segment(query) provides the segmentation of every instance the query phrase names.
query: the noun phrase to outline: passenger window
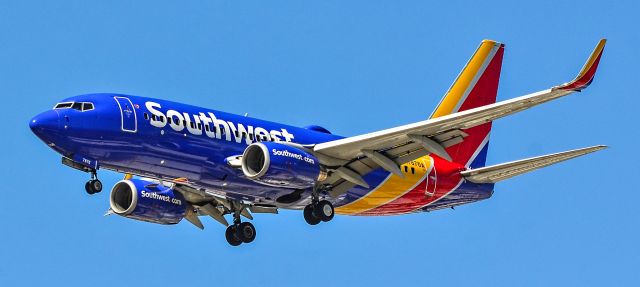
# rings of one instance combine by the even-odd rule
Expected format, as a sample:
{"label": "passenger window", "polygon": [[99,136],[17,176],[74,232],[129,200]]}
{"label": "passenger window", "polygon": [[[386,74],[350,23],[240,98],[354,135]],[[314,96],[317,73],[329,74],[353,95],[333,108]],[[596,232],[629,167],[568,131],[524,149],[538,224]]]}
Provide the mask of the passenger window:
{"label": "passenger window", "polygon": [[156,115],[152,115],[152,120],[154,121],[158,120],[157,119]]}
{"label": "passenger window", "polygon": [[413,167],[411,167],[411,173],[414,174],[415,174],[415,168]]}
{"label": "passenger window", "polygon": [[147,120],[149,120],[149,116],[146,112],[142,115],[144,115],[144,119]]}
{"label": "passenger window", "polygon": [[205,128],[206,132],[207,132],[211,131],[209,129],[209,125],[206,125]]}
{"label": "passenger window", "polygon": [[408,167],[406,166],[404,166],[404,172],[407,173],[408,173]]}
{"label": "passenger window", "polygon": [[168,117],[167,116],[168,124],[172,124],[172,117]]}

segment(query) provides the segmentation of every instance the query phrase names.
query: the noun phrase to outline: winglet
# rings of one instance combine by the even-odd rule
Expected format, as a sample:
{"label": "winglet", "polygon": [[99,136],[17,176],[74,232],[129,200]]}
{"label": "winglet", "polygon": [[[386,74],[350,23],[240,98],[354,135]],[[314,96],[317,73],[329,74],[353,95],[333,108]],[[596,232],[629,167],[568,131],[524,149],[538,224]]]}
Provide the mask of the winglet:
{"label": "winglet", "polygon": [[594,50],[576,78],[570,82],[564,84],[553,88],[555,90],[561,90],[580,91],[590,85],[594,78],[598,65],[606,43],[606,39],[601,39],[598,43]]}

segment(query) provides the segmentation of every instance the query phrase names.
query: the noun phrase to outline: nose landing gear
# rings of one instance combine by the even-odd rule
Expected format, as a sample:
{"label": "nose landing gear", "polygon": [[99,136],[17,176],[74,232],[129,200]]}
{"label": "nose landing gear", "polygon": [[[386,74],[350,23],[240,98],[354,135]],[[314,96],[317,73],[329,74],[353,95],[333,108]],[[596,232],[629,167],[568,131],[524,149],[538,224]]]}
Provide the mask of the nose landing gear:
{"label": "nose landing gear", "polygon": [[103,186],[101,182],[97,177],[97,175],[96,171],[92,171],[91,174],[91,179],[85,183],[85,191],[90,195],[101,192]]}

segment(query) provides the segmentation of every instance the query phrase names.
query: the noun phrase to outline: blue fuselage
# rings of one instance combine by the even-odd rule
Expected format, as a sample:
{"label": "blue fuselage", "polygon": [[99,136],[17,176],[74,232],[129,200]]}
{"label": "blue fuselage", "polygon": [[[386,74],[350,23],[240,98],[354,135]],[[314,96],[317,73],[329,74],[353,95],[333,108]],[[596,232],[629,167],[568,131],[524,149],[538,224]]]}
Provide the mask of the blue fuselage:
{"label": "blue fuselage", "polygon": [[[316,126],[301,128],[163,100],[114,94],[88,94],[65,99],[56,107],[33,118],[30,125],[38,137],[63,156],[88,165],[95,165],[101,168],[153,178],[170,180],[178,178],[185,178],[211,191],[220,193],[234,199],[297,209],[304,207],[306,200],[290,203],[279,203],[274,200],[293,191],[292,190],[260,184],[246,178],[240,169],[231,166],[227,161],[233,157],[241,155],[248,145],[257,141],[288,141],[300,144],[315,144],[343,138]],[[333,200],[337,207],[367,194],[371,189],[355,186],[344,196]],[[482,188],[471,186],[471,196],[464,196],[459,203],[463,203],[488,197],[493,185]],[[382,169],[377,169],[363,177],[373,189],[390,175]],[[462,185],[458,191],[465,193]],[[74,103],[72,107],[64,103]],[[77,103],[87,103],[84,107]],[[303,194],[302,199],[309,198]]]}

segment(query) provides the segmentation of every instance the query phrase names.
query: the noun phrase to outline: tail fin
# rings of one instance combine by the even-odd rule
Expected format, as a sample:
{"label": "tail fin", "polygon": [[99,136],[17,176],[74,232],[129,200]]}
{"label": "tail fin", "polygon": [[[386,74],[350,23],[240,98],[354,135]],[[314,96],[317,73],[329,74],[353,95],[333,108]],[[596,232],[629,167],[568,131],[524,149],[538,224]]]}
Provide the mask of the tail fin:
{"label": "tail fin", "polygon": [[[498,87],[504,50],[504,44],[490,40],[483,40],[479,47],[465,66],[430,117],[435,118],[462,111],[495,103]],[[474,168],[483,167],[485,163],[488,146],[489,134],[491,130],[491,122],[464,130],[466,136],[462,143],[447,147],[447,152],[451,157],[453,161]]]}

